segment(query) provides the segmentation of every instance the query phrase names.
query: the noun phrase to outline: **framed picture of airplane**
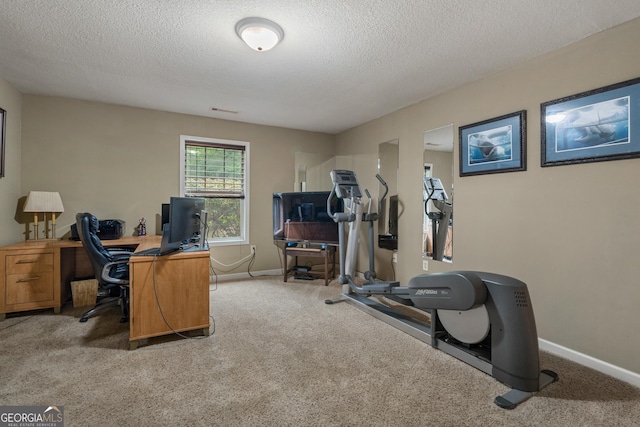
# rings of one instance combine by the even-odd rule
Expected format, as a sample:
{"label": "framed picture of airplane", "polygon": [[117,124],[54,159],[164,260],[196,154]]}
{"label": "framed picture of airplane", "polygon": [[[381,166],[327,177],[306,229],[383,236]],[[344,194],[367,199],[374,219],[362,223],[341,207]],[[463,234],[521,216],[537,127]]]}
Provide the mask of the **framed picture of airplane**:
{"label": "framed picture of airplane", "polygon": [[459,132],[460,176],[465,176],[507,172],[526,171],[526,110],[521,110],[510,114],[460,127]]}
{"label": "framed picture of airplane", "polygon": [[640,156],[640,78],[623,82],[547,102],[541,104],[541,167],[634,158]]}

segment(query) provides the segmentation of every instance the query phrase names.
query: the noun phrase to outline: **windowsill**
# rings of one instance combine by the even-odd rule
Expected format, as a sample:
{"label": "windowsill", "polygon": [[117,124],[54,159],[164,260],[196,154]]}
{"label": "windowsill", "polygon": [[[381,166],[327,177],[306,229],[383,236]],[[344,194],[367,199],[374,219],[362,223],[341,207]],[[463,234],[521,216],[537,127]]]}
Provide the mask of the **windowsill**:
{"label": "windowsill", "polygon": [[249,241],[246,239],[208,239],[207,242],[209,246],[210,247],[233,246],[248,245]]}

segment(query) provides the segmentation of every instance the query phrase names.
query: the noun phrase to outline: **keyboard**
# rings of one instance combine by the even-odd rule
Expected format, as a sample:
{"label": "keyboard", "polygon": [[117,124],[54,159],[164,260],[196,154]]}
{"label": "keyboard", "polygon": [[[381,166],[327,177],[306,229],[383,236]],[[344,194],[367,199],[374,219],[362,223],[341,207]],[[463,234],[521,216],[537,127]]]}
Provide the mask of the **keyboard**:
{"label": "keyboard", "polygon": [[138,251],[133,253],[132,256],[155,256],[160,254],[160,247],[155,247],[153,248],[149,248],[144,250]]}

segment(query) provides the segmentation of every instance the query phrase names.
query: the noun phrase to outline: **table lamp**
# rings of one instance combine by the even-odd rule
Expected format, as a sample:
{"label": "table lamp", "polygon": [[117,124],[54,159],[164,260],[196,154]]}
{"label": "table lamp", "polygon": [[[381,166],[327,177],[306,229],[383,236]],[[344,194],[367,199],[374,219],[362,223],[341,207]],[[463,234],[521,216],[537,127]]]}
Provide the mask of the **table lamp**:
{"label": "table lamp", "polygon": [[45,230],[45,236],[48,240],[49,236],[48,229],[46,225],[46,215],[49,211],[51,214],[51,224],[52,238],[55,239],[56,212],[65,212],[59,192],[30,191],[24,206],[24,212],[34,212],[34,239],[38,240],[38,213],[43,212],[44,214]]}

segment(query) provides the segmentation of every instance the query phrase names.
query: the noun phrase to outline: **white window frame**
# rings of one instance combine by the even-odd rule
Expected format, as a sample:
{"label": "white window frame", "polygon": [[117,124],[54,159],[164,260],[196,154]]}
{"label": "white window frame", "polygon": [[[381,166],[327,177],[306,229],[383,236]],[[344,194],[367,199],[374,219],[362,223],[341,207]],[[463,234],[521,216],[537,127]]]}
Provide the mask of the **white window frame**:
{"label": "white window frame", "polygon": [[[185,170],[186,146],[188,142],[208,143],[218,145],[243,146],[245,149],[245,168],[244,172],[245,180],[245,197],[240,199],[241,205],[241,236],[228,238],[208,238],[207,241],[210,246],[220,246],[243,245],[249,244],[250,240],[249,228],[250,220],[249,216],[250,210],[250,143],[246,141],[229,140],[182,135],[180,137],[180,195],[185,197]],[[215,215],[215,212],[209,212],[209,215]]]}

